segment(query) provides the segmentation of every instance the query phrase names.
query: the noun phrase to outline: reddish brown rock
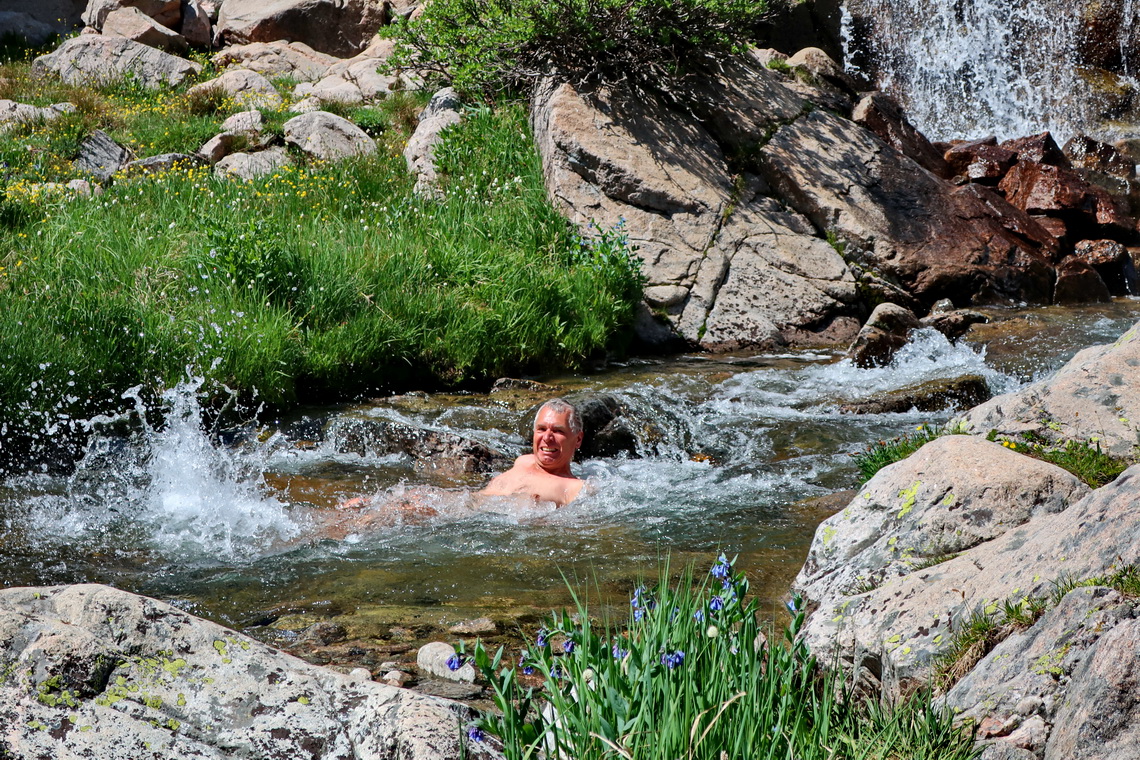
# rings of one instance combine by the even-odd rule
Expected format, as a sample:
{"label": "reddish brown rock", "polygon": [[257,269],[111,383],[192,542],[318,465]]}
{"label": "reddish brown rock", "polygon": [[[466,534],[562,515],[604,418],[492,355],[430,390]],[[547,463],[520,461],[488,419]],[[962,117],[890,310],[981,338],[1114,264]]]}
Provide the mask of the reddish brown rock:
{"label": "reddish brown rock", "polygon": [[1016,163],[1017,157],[1016,152],[997,145],[996,138],[991,138],[959,144],[946,151],[944,158],[955,175],[964,176],[973,181],[998,180]]}
{"label": "reddish brown rock", "polygon": [[1137,275],[1132,258],[1127,248],[1120,243],[1112,240],[1083,240],[1074,246],[1074,255],[1094,268],[1100,275],[1111,293],[1115,295],[1126,295],[1135,292]]}
{"label": "reddish brown rock", "polygon": [[812,221],[816,228],[829,230],[847,244],[846,255],[866,272],[896,285],[926,306],[948,296],[961,305],[1018,301],[1050,302],[1054,277],[1050,260],[1057,242],[1027,215],[984,186],[969,184],[958,188],[925,170],[865,129],[831,114],[815,111],[778,131],[760,152],[766,181],[784,201]]}
{"label": "reddish brown rock", "polygon": [[1131,237],[1136,233],[1136,221],[1125,214],[1109,192],[1091,184],[1074,171],[1050,165],[1021,161],[1000,181],[999,188],[1011,204],[1032,214],[1064,215],[1087,224],[1101,226],[1109,235]]}
{"label": "reddish brown rock", "polygon": [[1065,167],[1069,169],[1070,163],[1068,158],[1052,137],[1050,133],[1046,131],[1036,135],[1012,139],[1001,143],[1001,147],[1014,152],[1020,161],[1029,161]]}
{"label": "reddish brown rock", "polygon": [[906,119],[897,102],[886,93],[876,92],[864,97],[855,107],[852,113],[852,120],[875,133],[879,138],[939,177],[949,178],[954,174],[940,151]]}
{"label": "reddish brown rock", "polygon": [[371,0],[227,0],[222,6],[215,30],[217,40],[228,45],[283,40],[302,42],[317,51],[340,57],[354,56],[363,50],[386,19],[385,4]]}
{"label": "reddish brown rock", "polygon": [[1068,237],[1069,232],[1068,227],[1065,221],[1059,218],[1042,215],[1031,215],[1031,218],[1039,225],[1050,235],[1058,241],[1065,241]]}
{"label": "reddish brown rock", "polygon": [[1114,147],[1083,135],[1077,135],[1067,141],[1064,147],[1064,153],[1075,167],[1097,171],[1130,179],[1136,175],[1136,166],[1134,161],[1124,155]]}
{"label": "reddish brown rock", "polygon": [[1103,279],[1094,267],[1079,258],[1071,257],[1061,263],[1057,268],[1057,277],[1054,294],[1054,302],[1058,304],[1069,304],[1111,301],[1111,294]]}

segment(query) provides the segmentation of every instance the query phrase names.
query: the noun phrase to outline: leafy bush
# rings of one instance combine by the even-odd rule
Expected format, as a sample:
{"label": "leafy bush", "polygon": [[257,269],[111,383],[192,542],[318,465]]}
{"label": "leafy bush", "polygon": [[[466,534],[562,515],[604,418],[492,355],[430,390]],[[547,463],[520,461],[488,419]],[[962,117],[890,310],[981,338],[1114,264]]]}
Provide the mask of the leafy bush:
{"label": "leafy bush", "polygon": [[519,89],[537,78],[555,72],[580,83],[601,77],[638,79],[658,84],[663,73],[674,74],[698,63],[705,56],[739,48],[749,31],[768,13],[770,2],[761,0],[553,0],[437,0],[425,6],[422,16],[396,25],[394,34],[398,44],[392,66],[413,66],[449,83],[468,95],[494,100],[505,91]]}
{"label": "leafy bush", "polygon": [[[656,589],[638,588],[630,599],[630,621],[624,625],[595,624],[585,604],[579,601],[576,615],[556,614],[514,665],[500,648],[493,656],[477,642],[473,654],[474,663],[490,684],[499,714],[486,715],[467,729],[469,741],[499,741],[508,760],[544,755],[590,760],[597,758],[718,760],[723,757],[820,759],[921,757],[946,760],[973,757],[971,737],[954,727],[951,715],[931,708],[928,693],[891,710],[856,699],[835,669],[818,674],[815,661],[797,635],[806,618],[796,599],[791,606],[793,617],[782,642],[767,641],[758,624],[756,600],[748,598],[748,582],[722,554],[706,579],[694,583],[691,567],[670,587],[666,566]],[[542,689],[524,688],[522,681],[538,675]],[[458,668],[466,655],[459,654],[451,663]]]}

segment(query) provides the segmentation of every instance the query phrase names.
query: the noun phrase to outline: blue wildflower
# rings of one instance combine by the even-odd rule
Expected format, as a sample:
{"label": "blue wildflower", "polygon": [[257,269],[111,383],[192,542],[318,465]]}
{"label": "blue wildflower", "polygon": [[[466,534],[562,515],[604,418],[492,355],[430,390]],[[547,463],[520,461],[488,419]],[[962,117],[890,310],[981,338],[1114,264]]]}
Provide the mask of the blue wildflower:
{"label": "blue wildflower", "polygon": [[466,733],[469,740],[476,742],[482,742],[485,737],[484,731],[477,726],[473,725],[469,725],[466,730]]}
{"label": "blue wildflower", "polygon": [[452,671],[456,671],[460,669],[464,662],[463,656],[457,653],[448,658],[446,662],[447,667]]}
{"label": "blue wildflower", "polygon": [[612,648],[612,652],[614,659],[623,659],[629,654],[629,650],[621,648],[618,644],[615,643]]}
{"label": "blue wildflower", "polygon": [[784,604],[790,613],[795,614],[801,609],[802,602],[802,598],[797,595],[795,595]]}
{"label": "blue wildflower", "polygon": [[525,655],[521,655],[518,664],[524,675],[532,675],[534,672],[534,668],[526,659]]}
{"label": "blue wildflower", "polygon": [[685,655],[684,651],[680,650],[676,650],[676,651],[663,653],[661,656],[661,662],[671,670],[681,665],[684,659]]}
{"label": "blue wildflower", "polygon": [[548,642],[547,639],[549,633],[544,627],[538,631],[536,638],[536,646],[542,648],[546,647]]}
{"label": "blue wildflower", "polygon": [[717,578],[722,580],[722,583],[727,581],[731,577],[732,566],[723,553],[719,555],[717,562],[710,571],[710,574]]}
{"label": "blue wildflower", "polygon": [[720,596],[713,596],[710,600],[708,605],[711,610],[715,612],[723,609],[725,605],[724,599]]}
{"label": "blue wildflower", "polygon": [[567,639],[562,645],[563,651],[567,654],[571,654],[574,650],[575,645],[573,639]]}
{"label": "blue wildflower", "polygon": [[639,608],[635,610],[633,616],[634,621],[639,622],[643,620],[644,616],[644,610]]}
{"label": "blue wildflower", "polygon": [[704,618],[704,610],[699,609],[693,613],[693,619],[699,622],[703,622]]}

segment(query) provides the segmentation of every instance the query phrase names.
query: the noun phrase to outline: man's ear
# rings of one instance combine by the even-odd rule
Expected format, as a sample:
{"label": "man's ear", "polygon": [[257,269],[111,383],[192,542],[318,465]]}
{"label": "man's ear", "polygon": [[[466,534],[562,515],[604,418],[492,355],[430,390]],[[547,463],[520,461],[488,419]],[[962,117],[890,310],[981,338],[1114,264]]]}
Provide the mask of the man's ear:
{"label": "man's ear", "polygon": [[582,431],[577,434],[577,439],[574,447],[575,450],[579,449],[582,445],[584,441],[584,431]]}

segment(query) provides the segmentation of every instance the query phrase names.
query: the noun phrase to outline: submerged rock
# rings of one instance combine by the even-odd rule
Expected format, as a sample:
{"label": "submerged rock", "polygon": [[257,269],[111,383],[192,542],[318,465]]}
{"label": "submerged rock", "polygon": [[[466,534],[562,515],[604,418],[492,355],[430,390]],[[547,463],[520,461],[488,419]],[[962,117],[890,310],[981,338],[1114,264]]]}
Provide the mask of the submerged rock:
{"label": "submerged rock", "polygon": [[48,588],[15,588],[0,591],[0,659],[5,665],[0,683],[0,725],[6,753],[14,757],[145,757],[161,760],[286,757],[432,760],[461,757],[459,726],[472,716],[466,707],[371,681],[365,669],[344,675],[306,663],[218,625],[194,617],[167,604],[103,586],[79,585]]}
{"label": "submerged rock", "polygon": [[849,402],[839,405],[842,413],[865,414],[902,413],[912,410],[931,412],[949,409],[967,409],[988,400],[991,395],[986,379],[977,375],[931,381],[894,390],[867,400]]}

